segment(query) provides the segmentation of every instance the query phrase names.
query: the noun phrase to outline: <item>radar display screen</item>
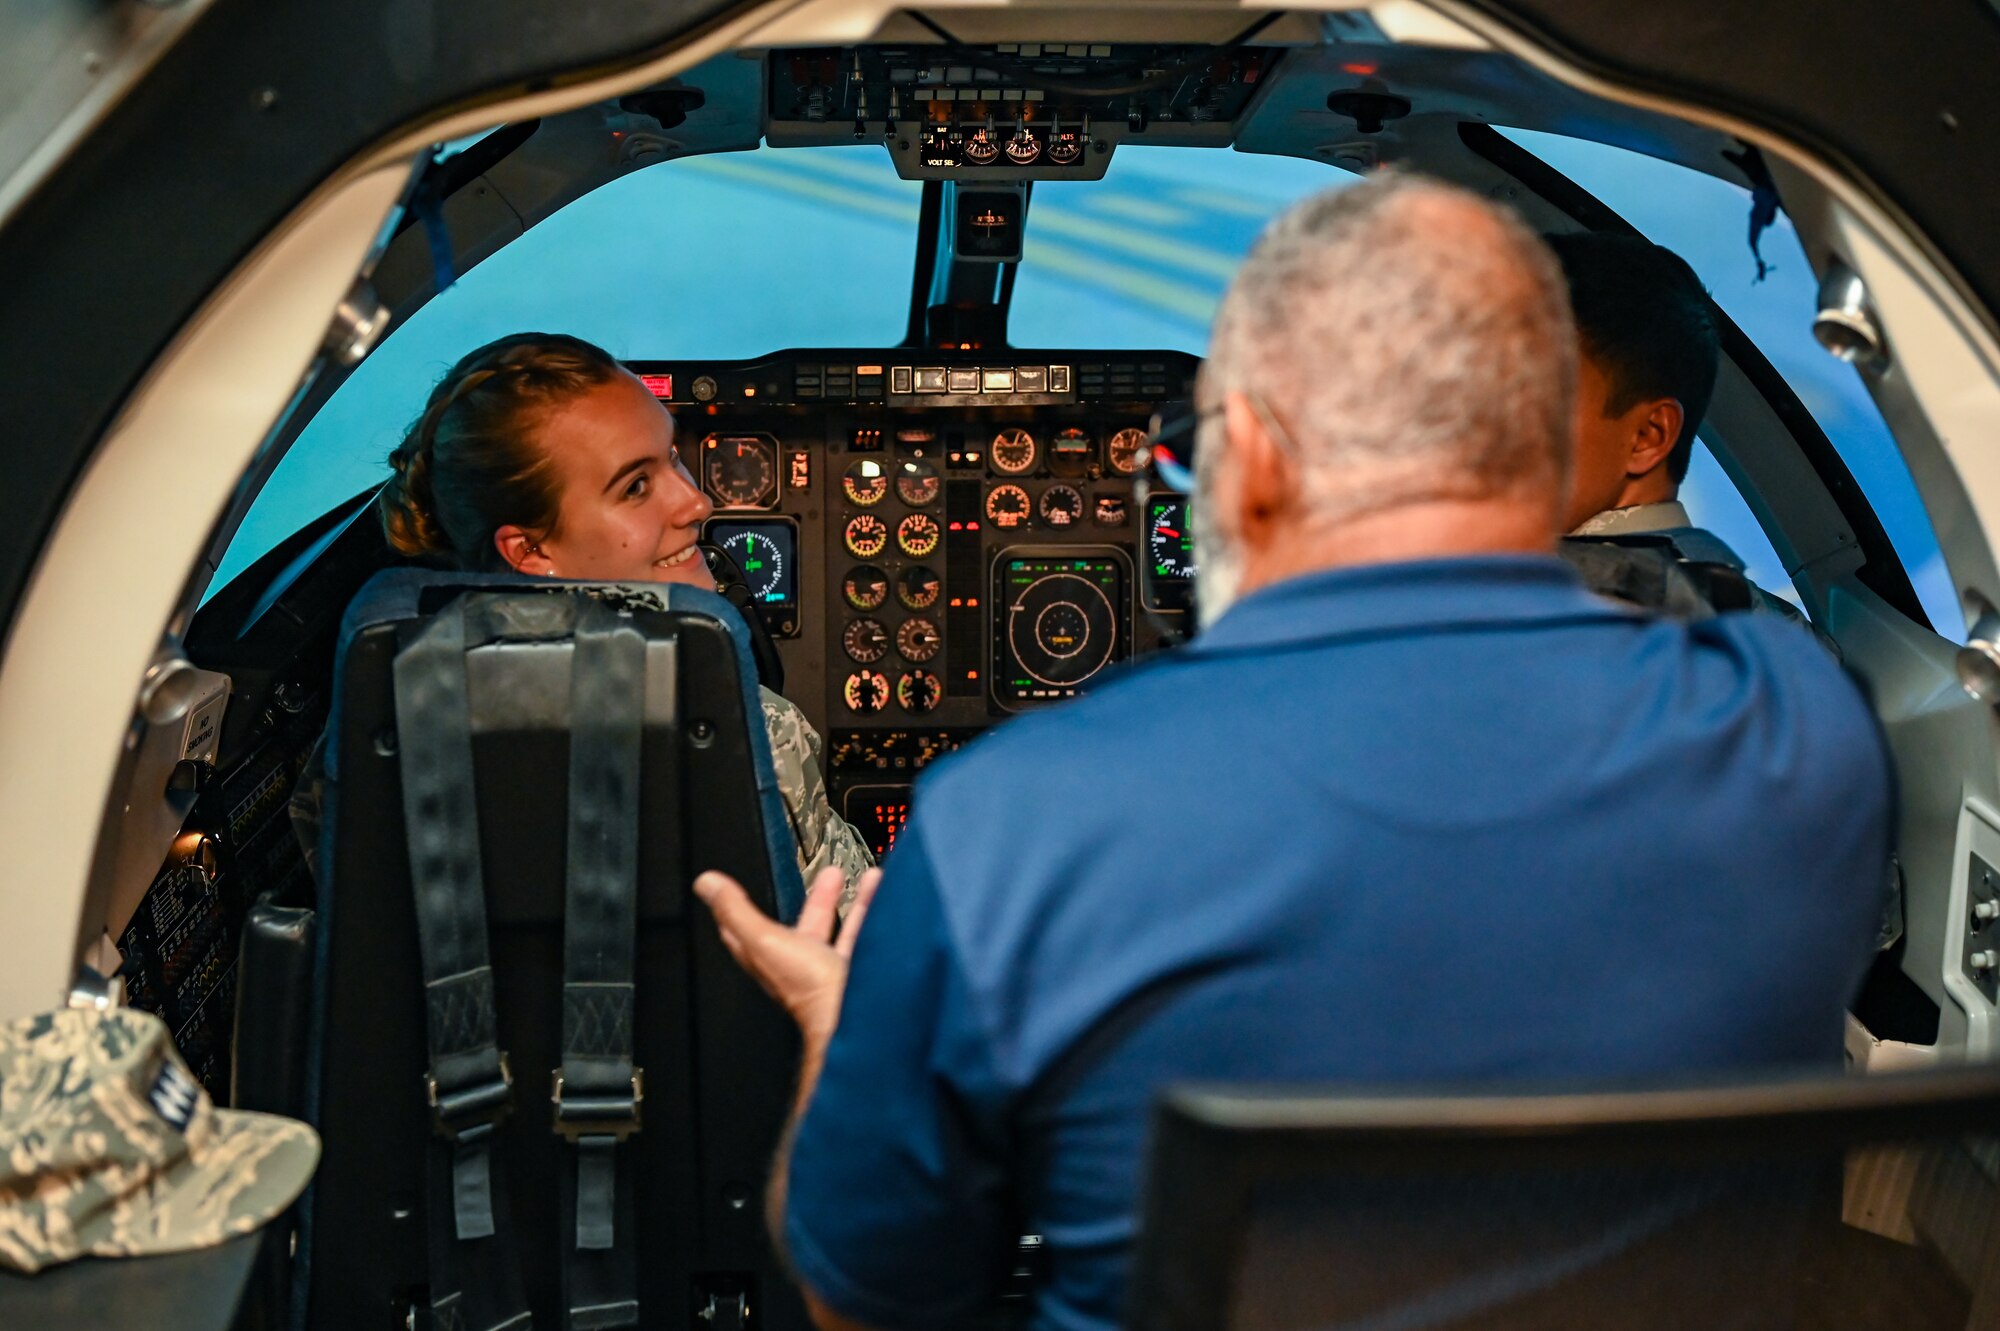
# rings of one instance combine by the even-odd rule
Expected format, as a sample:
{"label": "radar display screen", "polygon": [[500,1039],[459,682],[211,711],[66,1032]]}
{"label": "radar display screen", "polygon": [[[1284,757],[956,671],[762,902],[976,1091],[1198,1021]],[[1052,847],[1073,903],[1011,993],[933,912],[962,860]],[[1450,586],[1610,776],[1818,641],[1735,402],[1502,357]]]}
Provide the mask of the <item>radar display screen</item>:
{"label": "radar display screen", "polygon": [[724,549],[740,569],[757,605],[773,610],[795,609],[798,601],[798,569],[796,531],[789,519],[712,520],[707,527],[706,540]]}
{"label": "radar display screen", "polygon": [[1074,696],[1099,672],[1129,654],[1126,626],[1127,565],[1122,556],[1111,554],[1003,554],[994,564],[993,685],[996,700],[1012,709]]}

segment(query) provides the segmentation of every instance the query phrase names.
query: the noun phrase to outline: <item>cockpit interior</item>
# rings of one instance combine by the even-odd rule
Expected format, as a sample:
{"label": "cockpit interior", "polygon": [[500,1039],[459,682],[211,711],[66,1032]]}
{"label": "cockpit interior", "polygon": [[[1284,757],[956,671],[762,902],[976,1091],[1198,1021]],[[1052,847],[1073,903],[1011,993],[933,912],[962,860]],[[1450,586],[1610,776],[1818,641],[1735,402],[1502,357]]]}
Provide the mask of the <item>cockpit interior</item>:
{"label": "cockpit interior", "polygon": [[[132,621],[114,668],[146,655],[146,686],[0,694],[0,734],[26,714],[55,721],[124,688],[123,741],[70,775],[105,797],[84,815],[45,816],[50,835],[88,825],[61,904],[6,947],[10,1014],[69,987],[74,974],[122,986],[123,1002],[159,1014],[218,1103],[241,1097],[238,961],[253,910],[310,912],[315,872],[290,810],[329,719],[343,615],[368,579],[401,562],[373,507],[387,456],[445,366],[483,340],[527,328],[591,336],[612,349],[671,414],[681,457],[713,507],[705,543],[731,564],[763,643],[755,665],[820,735],[831,805],[880,857],[894,847],[925,768],[994,727],[1060,703],[1197,634],[1191,498],[1148,446],[1194,398],[1208,317],[1258,229],[1291,201],[1388,170],[1447,179],[1514,209],[1538,231],[1637,231],[1688,258],[1723,319],[1720,374],[1685,497],[1866,683],[1898,765],[1899,837],[1878,959],[1855,1000],[1844,1040],[1854,1074],[1982,1061],[2000,1049],[2000,582],[1982,516],[2000,476],[1972,452],[2000,410],[2000,358],[1990,319],[1903,221],[1827,164],[1758,124],[1582,73],[1559,53],[1454,5],[1255,11],[1209,5],[901,8],[824,2],[750,13],[666,52],[435,115],[298,203],[297,250],[275,240],[253,254],[136,389],[81,486],[109,487],[120,473],[154,493],[71,501],[61,522],[91,522],[93,538],[143,513],[86,557],[58,539],[24,602],[78,585],[76,569],[154,549],[119,615]],[[1969,1290],[1982,1277],[1951,1217],[1984,1216],[1994,1174],[1975,1156],[1953,1157],[1967,1191],[1908,1189],[1890,1207]],[[1105,793],[1149,818],[1172,806],[1175,740],[1160,735],[1158,788]],[[1013,802],[1020,837],[1065,814],[1028,789],[994,794]],[[61,620],[16,620],[13,653],[34,652]],[[302,351],[294,324],[332,327]]]}

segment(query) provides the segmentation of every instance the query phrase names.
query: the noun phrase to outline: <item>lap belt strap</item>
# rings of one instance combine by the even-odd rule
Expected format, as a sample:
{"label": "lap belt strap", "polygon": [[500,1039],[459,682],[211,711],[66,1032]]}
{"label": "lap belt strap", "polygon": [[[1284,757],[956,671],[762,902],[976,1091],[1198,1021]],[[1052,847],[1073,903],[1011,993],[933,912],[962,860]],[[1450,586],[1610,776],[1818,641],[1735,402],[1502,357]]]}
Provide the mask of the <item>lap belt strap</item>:
{"label": "lap belt strap", "polygon": [[499,1043],[479,844],[466,667],[466,618],[461,599],[437,616],[394,661],[394,680],[404,816],[424,982],[429,1069],[425,1084],[436,1135],[430,1151],[429,1257],[432,1325],[454,1331],[525,1331],[532,1325],[517,1266],[507,1240],[507,1203],[493,1146],[496,1133],[511,1107],[511,1071]]}
{"label": "lap belt strap", "polygon": [[637,1326],[639,1312],[631,1153],[619,1147],[639,1129],[644,1073],[633,1064],[634,950],[637,922],[639,795],[647,642],[634,626],[598,600],[584,600],[576,624],[572,662],[561,1066],[553,1073],[554,1130],[574,1146],[575,1169],[565,1172],[563,1187],[564,1294],[568,1331],[586,1331]]}

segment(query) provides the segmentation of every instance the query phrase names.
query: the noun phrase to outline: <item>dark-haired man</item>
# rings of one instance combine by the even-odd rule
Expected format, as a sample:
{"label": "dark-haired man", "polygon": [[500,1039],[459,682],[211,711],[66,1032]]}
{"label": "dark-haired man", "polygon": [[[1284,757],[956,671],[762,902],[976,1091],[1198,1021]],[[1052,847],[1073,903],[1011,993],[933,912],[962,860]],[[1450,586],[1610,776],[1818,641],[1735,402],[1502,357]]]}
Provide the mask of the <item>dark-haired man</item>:
{"label": "dark-haired man", "polygon": [[[1673,252],[1636,235],[1580,232],[1546,237],[1567,278],[1580,347],[1576,400],[1576,448],[1565,528],[1578,537],[1658,536],[1670,541],[1678,558],[1744,570],[1744,560],[1720,538],[1693,523],[1677,495],[1689,468],[1696,435],[1716,382],[1720,350],[1717,313],[1691,266]],[[1758,606],[1803,621],[1794,606],[1756,588]]]}

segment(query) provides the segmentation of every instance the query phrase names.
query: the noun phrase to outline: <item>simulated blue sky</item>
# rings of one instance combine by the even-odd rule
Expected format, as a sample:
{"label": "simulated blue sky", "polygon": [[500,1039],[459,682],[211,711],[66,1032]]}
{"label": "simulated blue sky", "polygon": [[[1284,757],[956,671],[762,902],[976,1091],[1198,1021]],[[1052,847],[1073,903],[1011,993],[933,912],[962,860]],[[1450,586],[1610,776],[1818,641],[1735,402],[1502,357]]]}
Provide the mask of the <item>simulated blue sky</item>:
{"label": "simulated blue sky", "polygon": [[[384,476],[387,457],[437,379],[464,351],[503,334],[529,328],[579,334],[626,358],[744,358],[795,345],[894,345],[906,322],[919,186],[898,179],[880,146],[729,153],[671,162],[633,173],[579,200],[464,276],[377,349],[299,437],[227,551],[215,588],[308,519]],[[1121,148],[1104,182],[1037,184],[1009,332],[1015,346],[1203,349],[1211,314],[1236,264],[1266,220],[1298,197],[1354,179],[1323,163],[1219,151]],[[1853,370],[1830,359],[1809,336],[1815,286],[1785,218],[1763,241],[1773,271],[1759,284],[1745,238],[1748,191],[1620,149],[1525,132],[1518,137],[1655,238],[1685,255],[1723,306],[1794,386],[1872,497],[1935,622],[1959,637],[1963,626],[1916,490]],[[1790,585],[1748,509],[1712,460],[1699,455],[1683,494],[1693,513],[1743,552],[1758,583],[1788,593]]]}

